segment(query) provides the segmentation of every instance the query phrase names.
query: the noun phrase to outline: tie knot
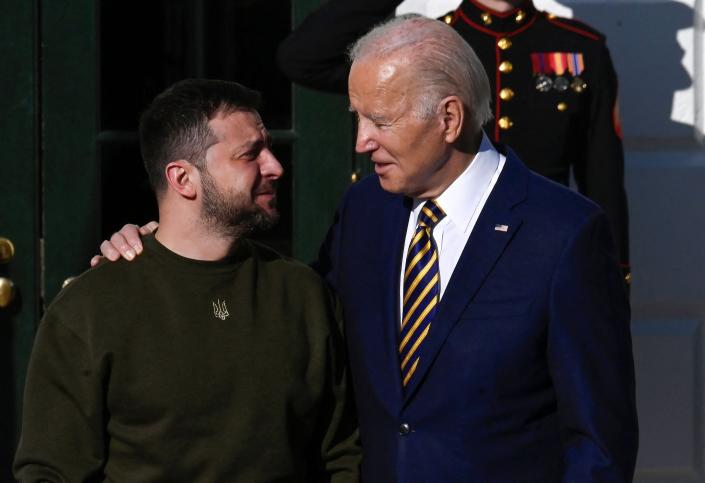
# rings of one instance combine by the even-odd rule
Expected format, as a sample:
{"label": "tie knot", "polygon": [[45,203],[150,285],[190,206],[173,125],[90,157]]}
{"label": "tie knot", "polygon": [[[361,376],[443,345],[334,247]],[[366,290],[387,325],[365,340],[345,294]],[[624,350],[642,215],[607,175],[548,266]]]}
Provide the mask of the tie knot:
{"label": "tie knot", "polygon": [[417,224],[432,229],[447,215],[445,213],[435,200],[428,200],[423,206],[419,215]]}

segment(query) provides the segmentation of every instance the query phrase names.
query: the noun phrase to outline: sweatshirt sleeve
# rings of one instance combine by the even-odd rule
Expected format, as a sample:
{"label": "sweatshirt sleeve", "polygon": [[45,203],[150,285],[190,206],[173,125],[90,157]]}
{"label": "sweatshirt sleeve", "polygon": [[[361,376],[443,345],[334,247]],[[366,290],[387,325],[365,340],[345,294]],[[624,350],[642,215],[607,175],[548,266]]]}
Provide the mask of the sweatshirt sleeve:
{"label": "sweatshirt sleeve", "polygon": [[361,459],[361,450],[353,400],[352,389],[348,367],[342,328],[342,311],[336,297],[335,303],[335,315],[332,321],[328,349],[328,367],[330,390],[328,403],[323,405],[327,408],[321,412],[321,426],[323,430],[323,435],[321,441],[321,455],[325,468],[325,481],[336,483],[351,483],[360,481],[359,471]]}
{"label": "sweatshirt sleeve", "polygon": [[21,437],[14,463],[14,475],[21,482],[82,482],[102,480],[107,445],[105,425],[103,386],[99,372],[94,363],[90,348],[84,340],[62,323],[59,310],[50,308],[40,325],[35,341],[29,365],[24,396]]}

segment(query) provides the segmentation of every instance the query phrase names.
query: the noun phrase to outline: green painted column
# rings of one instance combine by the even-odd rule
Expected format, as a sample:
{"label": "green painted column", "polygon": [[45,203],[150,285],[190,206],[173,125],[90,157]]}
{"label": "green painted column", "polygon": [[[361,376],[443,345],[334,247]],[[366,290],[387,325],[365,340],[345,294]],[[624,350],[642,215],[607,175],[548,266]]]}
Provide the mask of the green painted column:
{"label": "green painted column", "polygon": [[39,130],[37,81],[38,83],[38,51],[37,8],[35,2],[23,0],[3,0],[0,4],[0,58],[2,62],[2,74],[0,78],[0,168],[0,236],[10,240],[16,249],[13,259],[0,263],[0,276],[14,284],[15,298],[8,307],[0,308],[0,481],[11,481],[10,468],[19,429],[19,422],[26,369],[35,330],[40,315],[39,292],[40,247],[39,238],[40,213],[39,202],[39,174],[40,152],[38,148]]}
{"label": "green painted column", "polygon": [[[88,268],[89,255],[95,253],[99,244],[100,208],[100,168],[97,139],[98,131],[98,71],[99,41],[97,24],[99,3],[92,0],[74,0],[70,2],[42,2],[42,58],[41,85],[43,129],[42,134],[43,161],[42,165],[44,256],[44,299],[46,305],[51,301],[68,277],[77,275]],[[125,187],[125,196],[129,196],[129,187]],[[119,178],[111,182],[120,183]]]}
{"label": "green painted column", "polygon": [[[352,120],[348,110],[348,96],[324,93],[293,85],[294,116],[293,124],[297,137],[294,145],[293,168],[293,195],[294,199],[293,250],[295,256],[306,262],[313,260],[331,222],[338,202],[350,182],[353,166],[353,131]],[[296,26],[312,11],[322,3],[318,0],[294,0],[293,22]]]}

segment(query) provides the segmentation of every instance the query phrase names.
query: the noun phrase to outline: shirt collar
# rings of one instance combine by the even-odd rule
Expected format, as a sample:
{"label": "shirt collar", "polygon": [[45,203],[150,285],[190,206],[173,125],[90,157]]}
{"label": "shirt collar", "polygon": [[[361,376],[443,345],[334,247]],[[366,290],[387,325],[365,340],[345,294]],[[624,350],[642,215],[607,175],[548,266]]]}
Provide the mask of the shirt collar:
{"label": "shirt collar", "polygon": [[[466,169],[449,186],[440,196],[436,198],[437,202],[446,214],[446,218],[440,222],[444,223],[447,219],[464,232],[468,229],[471,220],[499,165],[500,156],[483,131],[482,139],[477,153]],[[422,205],[425,200],[415,200],[413,206],[414,218],[417,219]]]}
{"label": "shirt collar", "polygon": [[478,30],[483,31],[492,35],[510,35],[514,33],[518,33],[534,22],[538,12],[533,4],[532,0],[526,0],[518,7],[506,12],[499,12],[491,9],[481,4],[475,0],[464,0],[455,13],[454,17],[456,21],[461,20]]}

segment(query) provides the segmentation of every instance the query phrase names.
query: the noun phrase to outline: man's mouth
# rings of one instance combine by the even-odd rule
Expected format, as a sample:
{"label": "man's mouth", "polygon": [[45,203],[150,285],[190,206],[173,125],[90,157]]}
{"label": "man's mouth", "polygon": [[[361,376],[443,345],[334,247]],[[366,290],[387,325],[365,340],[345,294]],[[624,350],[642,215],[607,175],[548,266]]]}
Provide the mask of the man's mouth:
{"label": "man's mouth", "polygon": [[385,173],[391,168],[393,164],[388,162],[384,162],[376,161],[373,160],[374,165],[376,174],[381,175]]}
{"label": "man's mouth", "polygon": [[255,190],[254,195],[257,196],[276,196],[277,188],[275,184],[271,183],[268,183],[261,186]]}
{"label": "man's mouth", "polygon": [[254,198],[259,202],[264,202],[267,206],[274,207],[276,203],[277,195],[277,191],[276,186],[272,184],[268,184],[257,189],[254,193]]}

